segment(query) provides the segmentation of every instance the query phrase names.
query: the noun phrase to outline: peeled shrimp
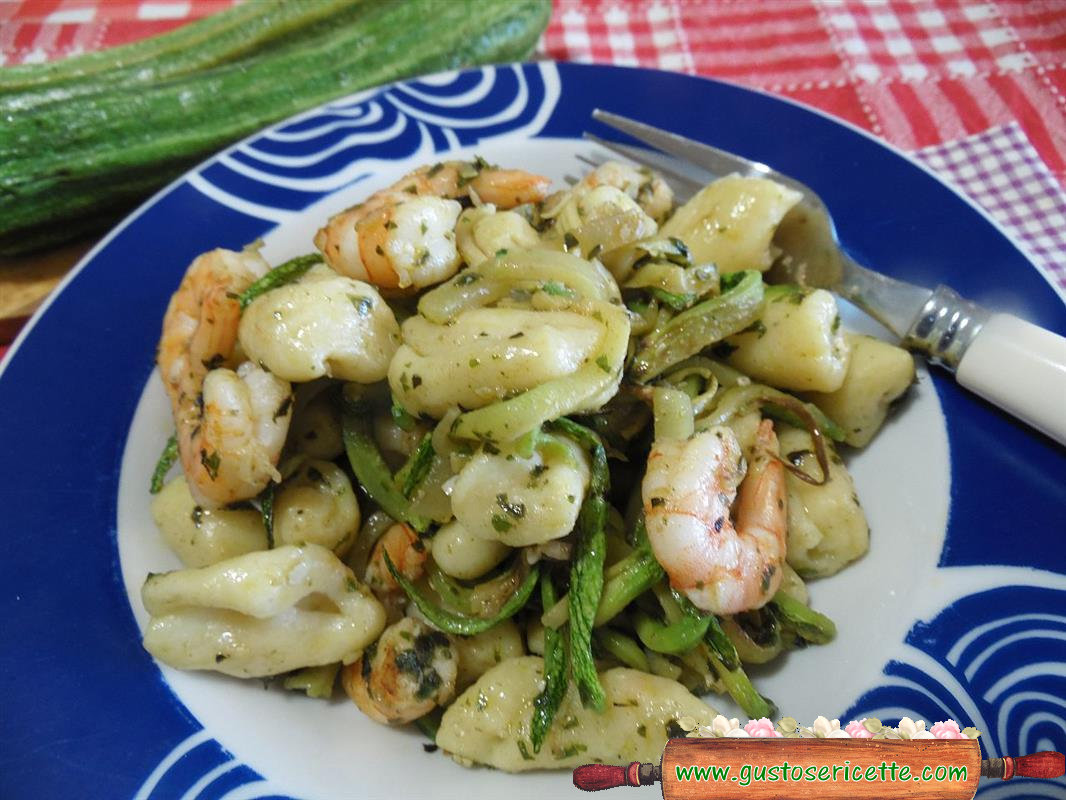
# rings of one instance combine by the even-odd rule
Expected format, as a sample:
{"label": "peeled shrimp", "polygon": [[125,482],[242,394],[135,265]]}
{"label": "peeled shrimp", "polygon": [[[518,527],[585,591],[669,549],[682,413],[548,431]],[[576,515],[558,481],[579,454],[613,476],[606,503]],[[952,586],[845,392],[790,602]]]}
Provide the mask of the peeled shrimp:
{"label": "peeled shrimp", "polygon": [[491,167],[480,160],[472,163],[454,161],[423,167],[405,176],[391,186],[379,191],[362,203],[333,216],[316,234],[314,243],[334,270],[395,294],[410,293],[450,278],[457,270],[461,260],[456,246],[454,228],[462,208],[457,199],[476,195],[480,201],[505,209],[544,199],[549,179],[519,170],[507,170]]}
{"label": "peeled shrimp", "polygon": [[211,508],[256,496],[271,479],[280,479],[274,467],[281,452],[291,415],[290,384],[247,362],[235,371],[240,306],[236,296],[269,270],[268,264],[255,251],[234,252],[217,248],[195,259],[172,297],[164,319],[157,361],[172,407],[183,469],[191,494],[199,504]]}
{"label": "peeled shrimp", "polygon": [[409,580],[416,581],[422,576],[427,555],[427,548],[413,529],[404,523],[396,523],[389,528],[374,545],[367,567],[365,575],[366,582],[379,598],[386,597],[391,594],[402,593],[399,586],[393,578],[383,557],[386,552],[396,569]]}
{"label": "peeled shrimp", "polygon": [[360,658],[343,669],[341,679],[346,692],[356,705],[371,718],[381,723],[404,723],[412,721],[432,711],[435,706],[445,704],[454,696],[458,669],[458,652],[452,639],[446,634],[433,630],[414,618],[406,617],[385,629],[378,641],[365,650]]}
{"label": "peeled shrimp", "polygon": [[[761,607],[773,597],[781,583],[786,552],[787,498],[784,469],[777,457],[778,445],[771,420],[763,420],[759,426],[751,462],[745,477],[741,449],[731,429],[718,427],[697,433],[689,439],[657,441],[653,446],[642,488],[647,531],[652,549],[674,588],[682,591],[698,608],[718,614],[732,614]],[[740,485],[734,523],[730,518],[730,508]]]}

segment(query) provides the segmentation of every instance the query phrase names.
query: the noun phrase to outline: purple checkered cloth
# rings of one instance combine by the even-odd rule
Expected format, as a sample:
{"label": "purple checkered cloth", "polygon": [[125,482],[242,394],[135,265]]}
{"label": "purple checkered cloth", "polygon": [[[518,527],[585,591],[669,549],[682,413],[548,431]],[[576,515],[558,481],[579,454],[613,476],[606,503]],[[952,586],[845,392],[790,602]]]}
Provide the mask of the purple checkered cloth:
{"label": "purple checkered cloth", "polygon": [[1066,302],[1066,194],[1017,123],[1011,123],[966,138],[917,150],[913,155],[945,180],[953,184],[988,212],[1028,254]]}

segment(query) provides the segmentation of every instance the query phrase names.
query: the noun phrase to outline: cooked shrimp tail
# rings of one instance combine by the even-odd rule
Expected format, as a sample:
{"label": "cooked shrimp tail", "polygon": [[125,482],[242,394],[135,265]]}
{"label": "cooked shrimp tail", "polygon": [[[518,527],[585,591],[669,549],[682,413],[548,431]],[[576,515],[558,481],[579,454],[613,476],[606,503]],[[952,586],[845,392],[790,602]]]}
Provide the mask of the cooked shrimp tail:
{"label": "cooked shrimp tail", "polygon": [[[732,614],[761,607],[771,599],[781,582],[785,551],[787,517],[785,480],[772,423],[767,419],[760,424],[751,464],[745,473],[742,451],[731,429],[720,427],[698,432],[687,440],[667,439],[654,443],[642,487],[647,530],[653,552],[669,577],[672,587],[683,592],[698,608],[718,614]],[[740,485],[734,520],[729,513]]]}
{"label": "cooked shrimp tail", "polygon": [[239,252],[217,249],[195,258],[172,297],[164,319],[157,360],[174,415],[181,463],[192,495],[202,506],[215,507],[256,496],[277,474],[275,468],[287,432],[291,402],[290,384],[247,362],[236,370],[237,336],[241,312],[239,296],[270,268],[254,249]]}
{"label": "cooked shrimp tail", "polygon": [[474,196],[480,201],[504,209],[543,200],[549,185],[547,178],[523,171],[493,167],[479,159],[474,162],[445,162],[420,168],[371,196],[365,202],[334,215],[316,235],[314,241],[330,266],[338,272],[373,284],[381,290],[395,294],[407,294],[448,279],[457,272],[461,259],[456,245],[454,229],[462,207],[458,200]]}

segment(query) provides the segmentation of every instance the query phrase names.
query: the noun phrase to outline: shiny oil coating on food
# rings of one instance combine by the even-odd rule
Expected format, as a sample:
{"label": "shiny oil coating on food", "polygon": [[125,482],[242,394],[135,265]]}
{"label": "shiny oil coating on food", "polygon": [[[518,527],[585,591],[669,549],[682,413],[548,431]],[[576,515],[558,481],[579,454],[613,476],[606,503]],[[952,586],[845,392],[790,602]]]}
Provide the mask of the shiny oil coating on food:
{"label": "shiny oil coating on food", "polygon": [[[753,718],[773,713],[744,668],[834,637],[834,623],[810,607],[805,581],[832,575],[866,553],[870,532],[841,454],[869,442],[914,378],[913,362],[900,348],[843,331],[832,294],[765,282],[763,275],[786,252],[774,233],[800,198],[771,180],[726,176],[678,206],[665,179],[648,170],[610,161],[554,194],[546,177],[477,159],[426,164],[307,232],[308,253],[271,268],[255,243],[242,251],[214,250],[192,261],[165,315],[157,362],[173,410],[175,435],[153,477],[152,519],[185,568],[147,577],[142,598],[150,617],[143,644],[161,663],[243,677],[276,677],[283,688],[327,699],[339,683],[358,712],[381,724],[418,724],[454,760],[517,772],[598,762],[654,761],[681,717],[708,723],[715,713],[702,696],[727,693]],[[165,481],[174,459],[182,472]]]}

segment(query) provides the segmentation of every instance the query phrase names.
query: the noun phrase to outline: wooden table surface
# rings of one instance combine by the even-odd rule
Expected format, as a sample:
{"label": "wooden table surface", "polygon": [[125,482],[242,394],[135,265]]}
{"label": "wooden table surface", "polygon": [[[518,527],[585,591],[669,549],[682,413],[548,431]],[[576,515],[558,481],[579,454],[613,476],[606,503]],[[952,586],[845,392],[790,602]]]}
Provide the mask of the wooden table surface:
{"label": "wooden table surface", "polygon": [[95,243],[95,239],[89,239],[40,254],[19,258],[0,258],[0,346],[13,339],[24,318],[32,314],[69,271]]}

